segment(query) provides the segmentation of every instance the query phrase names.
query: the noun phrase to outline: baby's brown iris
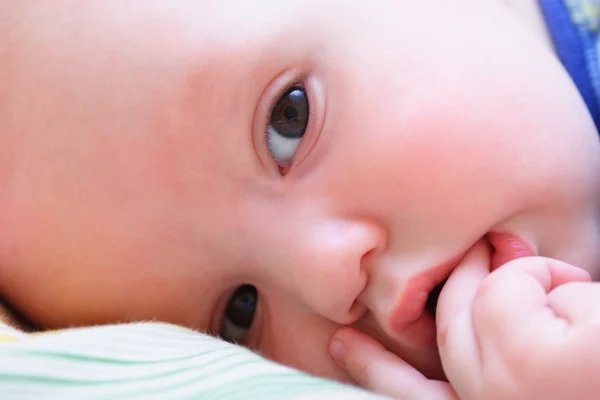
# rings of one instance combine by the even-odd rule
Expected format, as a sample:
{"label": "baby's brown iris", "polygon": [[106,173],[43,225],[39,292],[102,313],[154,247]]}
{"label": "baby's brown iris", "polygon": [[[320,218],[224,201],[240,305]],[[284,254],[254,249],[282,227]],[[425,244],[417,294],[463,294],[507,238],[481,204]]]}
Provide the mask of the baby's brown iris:
{"label": "baby's brown iris", "polygon": [[284,94],[276,103],[270,118],[270,126],[275,129],[279,135],[289,138],[299,138],[303,136],[307,128],[309,115],[309,108],[307,96],[305,90],[297,87],[293,87]]}

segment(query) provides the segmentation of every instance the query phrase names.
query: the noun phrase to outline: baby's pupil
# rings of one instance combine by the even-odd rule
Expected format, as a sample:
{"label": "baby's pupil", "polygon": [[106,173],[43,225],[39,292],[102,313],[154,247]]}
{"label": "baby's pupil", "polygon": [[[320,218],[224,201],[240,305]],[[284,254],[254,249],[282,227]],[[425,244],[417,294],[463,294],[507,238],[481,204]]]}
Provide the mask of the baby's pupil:
{"label": "baby's pupil", "polygon": [[286,107],[284,114],[285,118],[289,121],[294,120],[298,118],[298,111],[293,107]]}
{"label": "baby's pupil", "polygon": [[242,285],[233,294],[225,310],[225,316],[235,325],[242,328],[250,328],[252,324],[256,308],[258,294],[256,288],[251,285]]}
{"label": "baby's pupil", "polygon": [[270,126],[281,136],[289,138],[299,138],[303,136],[307,128],[309,116],[309,105],[305,89],[296,87],[291,89],[287,92],[279,99],[274,108],[270,120]]}

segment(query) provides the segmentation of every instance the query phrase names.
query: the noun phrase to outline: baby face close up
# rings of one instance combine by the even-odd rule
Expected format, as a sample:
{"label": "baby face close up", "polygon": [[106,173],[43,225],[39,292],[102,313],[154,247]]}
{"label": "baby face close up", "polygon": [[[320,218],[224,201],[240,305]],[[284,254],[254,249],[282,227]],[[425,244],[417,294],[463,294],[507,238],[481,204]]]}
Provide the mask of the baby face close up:
{"label": "baby face close up", "polygon": [[6,23],[0,57],[0,294],[29,319],[46,328],[148,319],[163,320],[204,330],[240,341],[271,358],[316,374],[347,381],[328,354],[329,339],[341,325],[354,325],[430,376],[442,377],[430,295],[475,243],[489,239],[494,250],[491,265],[532,253],[556,258],[584,267],[597,277],[600,248],[598,225],[600,149],[595,128],[578,93],[552,53],[499,0],[341,1],[77,1],[59,0],[51,8],[38,1],[11,2],[1,12]]}

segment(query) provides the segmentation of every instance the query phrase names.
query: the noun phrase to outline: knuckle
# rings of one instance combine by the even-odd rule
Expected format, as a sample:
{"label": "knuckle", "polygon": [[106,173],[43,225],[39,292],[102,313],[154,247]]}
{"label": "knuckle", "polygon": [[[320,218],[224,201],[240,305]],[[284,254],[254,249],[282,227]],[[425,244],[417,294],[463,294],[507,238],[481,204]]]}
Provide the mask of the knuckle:
{"label": "knuckle", "polygon": [[520,257],[512,260],[506,263],[502,268],[504,269],[508,268],[515,269],[548,268],[549,264],[550,259],[544,257],[538,256],[530,256],[526,257]]}

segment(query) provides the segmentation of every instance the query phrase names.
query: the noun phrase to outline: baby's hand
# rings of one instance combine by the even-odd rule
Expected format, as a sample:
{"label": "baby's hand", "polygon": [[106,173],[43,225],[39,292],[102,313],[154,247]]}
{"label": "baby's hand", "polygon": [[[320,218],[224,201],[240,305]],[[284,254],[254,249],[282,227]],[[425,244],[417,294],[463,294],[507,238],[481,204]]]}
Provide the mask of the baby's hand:
{"label": "baby's hand", "polygon": [[447,282],[439,299],[437,313],[438,343],[445,372],[460,399],[600,399],[600,285],[591,282],[587,272],[556,260],[539,257],[522,258],[506,264],[490,274],[487,269],[489,265],[489,250],[481,245],[472,250]]}
{"label": "baby's hand", "polygon": [[[332,341],[332,352],[337,361],[358,384],[377,393],[404,400],[457,400],[456,395],[448,383],[430,380],[394,354],[388,351],[374,339],[367,335],[350,328],[342,328],[337,332]],[[346,354],[344,358],[335,357],[335,346],[336,340],[340,340],[346,345]]]}

